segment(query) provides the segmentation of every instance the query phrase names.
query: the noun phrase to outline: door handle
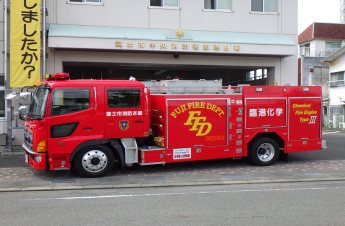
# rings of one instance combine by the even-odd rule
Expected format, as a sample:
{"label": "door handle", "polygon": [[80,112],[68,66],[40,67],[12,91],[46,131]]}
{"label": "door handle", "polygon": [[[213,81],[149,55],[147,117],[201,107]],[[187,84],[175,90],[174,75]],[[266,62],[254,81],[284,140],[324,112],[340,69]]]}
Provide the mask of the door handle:
{"label": "door handle", "polygon": [[84,127],[83,130],[92,130],[92,127]]}
{"label": "door handle", "polygon": [[143,123],[145,121],[141,120],[135,120],[135,123]]}

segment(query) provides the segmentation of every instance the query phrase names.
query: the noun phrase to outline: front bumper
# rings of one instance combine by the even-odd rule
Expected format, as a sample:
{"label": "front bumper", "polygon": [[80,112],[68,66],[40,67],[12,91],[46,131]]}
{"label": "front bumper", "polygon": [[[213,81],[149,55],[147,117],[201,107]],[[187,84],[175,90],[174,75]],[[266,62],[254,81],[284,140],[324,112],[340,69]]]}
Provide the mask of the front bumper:
{"label": "front bumper", "polygon": [[25,152],[25,160],[28,165],[36,169],[41,170],[46,170],[47,168],[47,154],[45,153],[38,153],[33,151],[25,144],[23,144],[22,147],[24,148]]}

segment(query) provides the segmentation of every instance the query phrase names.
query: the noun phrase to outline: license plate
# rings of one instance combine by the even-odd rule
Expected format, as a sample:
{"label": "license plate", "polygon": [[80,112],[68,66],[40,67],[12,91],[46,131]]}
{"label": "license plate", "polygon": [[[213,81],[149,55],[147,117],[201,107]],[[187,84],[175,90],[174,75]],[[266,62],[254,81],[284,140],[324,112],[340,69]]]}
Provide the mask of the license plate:
{"label": "license plate", "polygon": [[28,163],[28,158],[29,158],[27,154],[25,154],[25,161],[27,165]]}

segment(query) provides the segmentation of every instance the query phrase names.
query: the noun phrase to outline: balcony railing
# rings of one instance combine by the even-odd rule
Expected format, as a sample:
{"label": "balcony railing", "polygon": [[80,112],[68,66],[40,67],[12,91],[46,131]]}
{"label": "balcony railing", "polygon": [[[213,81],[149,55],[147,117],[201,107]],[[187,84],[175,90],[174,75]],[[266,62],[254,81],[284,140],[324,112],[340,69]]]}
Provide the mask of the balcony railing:
{"label": "balcony railing", "polygon": [[315,50],[314,52],[315,56],[312,56],[311,53],[311,48],[309,47],[302,47],[300,50],[300,54],[301,56],[310,57],[327,57],[334,53],[338,50],[339,50],[339,48],[327,49],[324,51],[320,51],[315,53]]}
{"label": "balcony railing", "polygon": [[329,81],[329,86],[332,87],[336,87],[345,86],[345,80],[336,80],[334,81]]}

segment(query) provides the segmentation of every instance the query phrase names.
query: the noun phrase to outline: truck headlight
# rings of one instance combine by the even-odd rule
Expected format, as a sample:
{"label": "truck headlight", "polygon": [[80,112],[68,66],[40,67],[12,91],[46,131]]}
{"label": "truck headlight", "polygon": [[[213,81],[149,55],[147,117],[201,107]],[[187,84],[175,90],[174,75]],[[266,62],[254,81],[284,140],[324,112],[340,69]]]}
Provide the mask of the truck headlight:
{"label": "truck headlight", "polygon": [[41,162],[42,160],[42,156],[34,156],[34,161],[37,162]]}

